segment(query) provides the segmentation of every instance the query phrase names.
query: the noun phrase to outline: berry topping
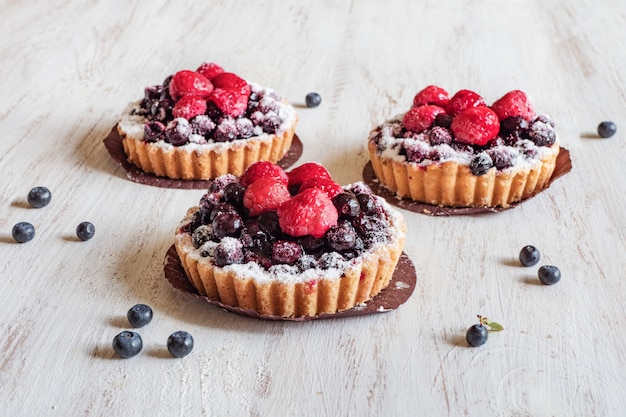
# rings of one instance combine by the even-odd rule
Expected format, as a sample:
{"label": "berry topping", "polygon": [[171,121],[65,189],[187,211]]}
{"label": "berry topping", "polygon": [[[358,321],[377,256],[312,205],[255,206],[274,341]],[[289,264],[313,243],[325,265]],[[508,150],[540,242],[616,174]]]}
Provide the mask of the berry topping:
{"label": "berry topping", "polygon": [[351,249],[356,245],[357,234],[353,226],[348,221],[343,221],[333,226],[327,231],[325,236],[328,246],[334,250],[339,252]]}
{"label": "berry topping", "polygon": [[223,68],[219,65],[211,62],[205,62],[201,66],[197,68],[196,72],[202,75],[209,80],[212,80],[215,76],[224,72]]}
{"label": "berry topping", "polygon": [[544,265],[539,268],[538,273],[538,277],[541,282],[545,285],[551,285],[555,284],[559,282],[561,278],[561,273],[558,267],[551,265]]}
{"label": "berry topping", "polygon": [[521,117],[528,121],[532,120],[535,116],[535,113],[533,105],[529,97],[523,91],[517,90],[509,92],[492,104],[491,108],[495,111],[498,116],[500,121],[510,117],[520,116]]}
{"label": "berry topping", "polygon": [[19,222],[13,226],[12,231],[12,237],[19,243],[25,243],[33,239],[35,235],[35,230],[34,226],[30,223],[26,222]]}
{"label": "berry topping", "polygon": [[250,184],[245,191],[243,203],[245,208],[249,209],[252,216],[256,216],[267,211],[274,211],[291,197],[286,185],[281,181],[269,177],[265,177],[257,180]]}
{"label": "berry topping", "polygon": [[331,179],[330,175],[326,168],[320,164],[316,162],[307,162],[293,169],[287,173],[289,186],[295,186],[299,187],[306,181],[311,178],[324,178]]}
{"label": "berry topping", "polygon": [[330,227],[337,223],[338,215],[337,211],[328,194],[321,190],[314,188],[309,188],[298,194],[281,205],[277,211],[280,227],[286,234],[296,237],[308,235],[318,238],[323,237]]}
{"label": "berry topping", "polygon": [[306,106],[310,108],[318,107],[321,103],[321,97],[318,93],[314,92],[313,92],[306,94],[305,100]]}
{"label": "berry topping", "polygon": [[535,143],[538,146],[550,146],[556,142],[556,133],[552,126],[549,124],[537,119],[532,122],[528,131],[528,135],[531,141]]}
{"label": "berry topping", "polygon": [[243,207],[243,201],[245,190],[246,189],[243,185],[238,182],[234,182],[229,184],[224,187],[223,192],[223,196],[225,201],[235,207]]}
{"label": "berry topping", "polygon": [[189,354],[193,350],[194,344],[194,339],[188,332],[184,331],[176,331],[169,336],[167,340],[167,348],[171,355],[177,358],[181,358]]}
{"label": "berry topping", "polygon": [[196,116],[204,114],[206,110],[206,100],[193,96],[184,96],[176,102],[172,110],[173,117],[178,118],[184,118],[188,120],[192,119]]}
{"label": "berry topping", "polygon": [[456,116],[464,110],[470,108],[476,107],[485,106],[485,104],[481,96],[474,92],[469,90],[459,90],[450,100],[447,105],[446,110],[449,115]]}
{"label": "berry topping", "polygon": [[240,77],[233,73],[223,72],[210,79],[215,89],[230,90],[238,92],[247,96],[249,96],[251,91],[250,87],[246,81]]}
{"label": "berry topping", "polygon": [[229,89],[215,89],[210,99],[222,113],[234,117],[238,117],[245,113],[248,103],[249,98],[248,95],[240,91]]}
{"label": "berry topping", "polygon": [[31,189],[28,194],[27,200],[31,207],[36,208],[41,208],[46,206],[50,203],[51,199],[51,193],[49,189],[43,186],[39,186]]}
{"label": "berry topping", "polygon": [[513,134],[518,133],[522,133],[526,131],[529,126],[529,122],[524,118],[520,116],[514,116],[500,120],[500,133],[503,137],[507,137]]}
{"label": "berry topping", "polygon": [[413,108],[406,113],[403,118],[403,123],[406,129],[415,133],[420,133],[430,128],[434,123],[437,115],[445,113],[444,109],[435,105],[425,105]]}
{"label": "berry topping", "polygon": [[204,76],[194,71],[187,70],[183,70],[175,73],[169,84],[169,93],[174,100],[178,100],[184,96],[193,96],[205,99],[209,98],[214,89],[212,83]]}
{"label": "berry topping", "polygon": [[181,146],[187,144],[192,131],[191,126],[187,120],[183,118],[177,118],[168,123],[165,132],[165,137],[166,141],[175,146]]}
{"label": "berry topping", "polygon": [[367,215],[373,215],[377,213],[377,207],[375,198],[369,194],[362,193],[355,195],[359,203],[361,211]]}
{"label": "berry topping", "polygon": [[238,237],[240,234],[243,227],[243,221],[239,214],[231,212],[220,212],[213,218],[212,223],[213,234],[219,239],[226,237]]}
{"label": "berry topping", "polygon": [[212,119],[206,115],[202,114],[197,116],[190,120],[190,125],[193,133],[203,136],[207,136],[215,129],[216,125]]}
{"label": "berry topping", "polygon": [[360,204],[357,198],[351,193],[342,192],[334,197],[332,200],[334,205],[338,212],[340,219],[349,218],[353,218],[359,215],[360,209]]}
{"label": "berry topping", "polygon": [[271,259],[273,264],[287,264],[291,265],[295,263],[302,255],[302,248],[297,242],[281,240],[276,242],[272,245],[271,254]]}
{"label": "berry topping", "polygon": [[512,149],[508,147],[501,147],[499,146],[494,148],[487,150],[487,154],[491,157],[493,164],[498,170],[503,170],[513,166],[514,160],[514,155]]}
{"label": "berry topping", "polygon": [[617,127],[615,123],[610,121],[603,121],[598,125],[597,129],[598,135],[602,138],[609,138],[613,136],[616,132],[617,131]]}
{"label": "berry topping", "polygon": [[492,166],[493,168],[493,161],[489,155],[489,154],[485,152],[481,152],[473,157],[470,162],[469,167],[473,175],[477,176],[481,176],[487,173]]}
{"label": "berry topping", "polygon": [[153,311],[148,305],[144,304],[136,304],[128,310],[127,314],[127,318],[129,322],[133,327],[138,328],[142,327],[150,323],[153,317]]}
{"label": "berry topping", "polygon": [[144,140],[147,142],[156,142],[164,138],[166,129],[165,125],[158,121],[154,120],[147,122],[144,126]]}
{"label": "berry topping", "polygon": [[465,143],[482,146],[486,144],[497,136],[500,129],[498,117],[496,113],[487,107],[471,107],[464,110],[457,115],[453,120],[451,126],[451,130],[457,140]]}
{"label": "berry topping", "polygon": [[343,188],[338,184],[332,180],[327,178],[317,177],[313,177],[305,181],[299,188],[299,192],[309,188],[317,188],[327,193],[330,198],[334,198],[338,194],[343,192]]}
{"label": "berry topping", "polygon": [[234,119],[230,117],[224,117],[214,131],[213,138],[215,142],[229,142],[237,139],[238,135],[238,131],[236,123]]}
{"label": "berry topping", "polygon": [[260,161],[254,163],[248,167],[241,177],[239,182],[246,187],[261,178],[272,178],[288,186],[289,181],[288,177],[284,170],[279,166],[266,161]]}
{"label": "berry topping", "polygon": [[444,144],[452,144],[452,137],[450,132],[447,128],[435,126],[431,130],[428,135],[429,143],[434,146]]}
{"label": "berry topping", "polygon": [[519,259],[522,265],[526,267],[534,266],[539,262],[540,258],[540,253],[537,248],[531,245],[528,245],[523,247],[520,251],[519,255]]}
{"label": "berry topping", "polygon": [[215,264],[220,267],[232,264],[238,264],[244,261],[243,245],[241,241],[232,237],[224,237],[215,248],[214,252]]}
{"label": "berry topping", "polygon": [[91,223],[87,221],[83,222],[82,222],[77,226],[76,230],[76,234],[79,239],[83,241],[86,241],[90,239],[94,236],[95,232],[95,226]]}
{"label": "berry topping", "polygon": [[122,331],[114,337],[113,341],[112,346],[114,350],[120,357],[124,358],[128,358],[136,356],[141,350],[143,346],[142,338],[138,333],[130,331]]}
{"label": "berry topping", "polygon": [[425,88],[416,94],[413,101],[413,107],[417,107],[425,105],[436,105],[445,109],[449,101],[449,95],[447,91],[440,87],[432,85]]}

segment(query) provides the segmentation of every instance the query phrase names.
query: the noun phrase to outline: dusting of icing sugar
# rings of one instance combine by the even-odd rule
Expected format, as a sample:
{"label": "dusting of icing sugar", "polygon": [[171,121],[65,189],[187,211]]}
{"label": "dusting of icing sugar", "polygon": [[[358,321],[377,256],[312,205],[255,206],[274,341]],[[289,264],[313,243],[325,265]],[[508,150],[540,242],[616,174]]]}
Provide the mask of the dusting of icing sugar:
{"label": "dusting of icing sugar", "polygon": [[405,289],[410,288],[410,285],[406,284],[406,283],[401,281],[397,281],[395,284],[395,288],[398,289]]}

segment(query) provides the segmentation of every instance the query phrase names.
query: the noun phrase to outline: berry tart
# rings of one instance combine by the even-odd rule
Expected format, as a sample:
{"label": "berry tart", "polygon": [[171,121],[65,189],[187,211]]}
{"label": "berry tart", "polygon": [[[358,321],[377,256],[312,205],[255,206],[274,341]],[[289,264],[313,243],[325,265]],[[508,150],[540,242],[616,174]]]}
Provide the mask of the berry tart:
{"label": "berry tart", "polygon": [[450,98],[445,89],[430,85],[415,95],[412,108],[406,113],[390,119],[370,132],[368,146],[374,172],[381,184],[400,197],[436,206],[463,207],[499,207],[506,208],[539,192],[546,187],[554,171],[560,148],[553,121],[547,115],[537,115],[528,96],[520,90],[511,91],[488,107],[481,96],[471,90],[460,90]]}
{"label": "berry tart", "polygon": [[251,165],[240,178],[228,174],[215,179],[197,207],[190,208],[175,231],[175,248],[188,279],[200,294],[225,305],[274,317],[313,317],[347,310],[370,300],[388,286],[402,252],[406,229],[404,217],[381,198],[372,194],[368,186],[361,182],[342,187],[333,181],[325,168],[318,163],[308,162],[288,172],[276,165],[263,161]]}
{"label": "berry tart", "polygon": [[249,82],[213,63],[203,63],[196,71],[182,70],[167,77],[162,84],[145,87],[143,99],[130,103],[124,111],[117,127],[128,160],[143,171],[158,176],[186,180],[205,180],[229,173],[240,176],[250,164],[260,160],[278,162],[290,148],[298,120],[298,116],[293,107],[275,93],[272,89]]}

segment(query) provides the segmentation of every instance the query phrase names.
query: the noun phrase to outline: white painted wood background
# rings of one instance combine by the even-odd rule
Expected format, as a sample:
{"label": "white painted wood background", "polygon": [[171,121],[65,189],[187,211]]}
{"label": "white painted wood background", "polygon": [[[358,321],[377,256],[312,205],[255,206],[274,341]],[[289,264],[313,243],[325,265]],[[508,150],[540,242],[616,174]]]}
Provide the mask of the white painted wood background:
{"label": "white painted wood background", "polygon": [[[626,2],[589,0],[339,1],[188,1],[138,0],[123,2],[65,0],[41,2],[1,0],[0,5],[0,363],[0,414],[8,416],[459,416],[614,416],[626,414],[626,213],[626,86]],[[491,102],[513,88],[528,91],[539,109],[555,118],[563,146],[571,151],[574,169],[539,196],[510,211],[487,216],[436,218],[405,212],[409,236],[405,250],[417,266],[418,284],[413,297],[397,311],[374,316],[302,323],[262,322],[228,313],[174,290],[163,277],[162,260],[173,239],[173,230],[187,208],[197,202],[203,191],[162,189],[132,183],[101,144],[127,102],[139,98],[145,85],[156,83],[178,69],[194,67],[210,59],[247,78],[272,87],[298,105],[309,91],[318,91],[324,100],[318,109],[299,108],[301,121],[297,131],[305,146],[301,160],[322,161],[341,184],[358,180],[367,161],[366,136],[372,126],[408,108],[415,92],[429,84],[438,84],[453,92],[464,87],[475,90]],[[118,359],[110,347],[114,335],[127,327],[126,310],[139,301],[154,307],[154,322],[140,330],[145,350],[130,360]],[[516,261],[520,247],[534,243],[543,255],[542,263],[560,266],[563,281],[551,288],[537,284],[536,268],[521,268]],[[468,348],[463,335],[479,313],[507,327],[479,348]],[[169,333],[183,329],[193,334],[197,347],[184,359],[171,359],[164,346]],[[42,209],[27,208],[26,194],[38,184],[52,189],[52,204]],[[35,240],[23,245],[12,242],[11,227],[19,221],[30,221],[37,229]],[[96,236],[89,242],[78,242],[73,234],[77,224],[87,219],[96,225]],[[618,135],[605,141],[592,134],[605,118],[618,123]]]}

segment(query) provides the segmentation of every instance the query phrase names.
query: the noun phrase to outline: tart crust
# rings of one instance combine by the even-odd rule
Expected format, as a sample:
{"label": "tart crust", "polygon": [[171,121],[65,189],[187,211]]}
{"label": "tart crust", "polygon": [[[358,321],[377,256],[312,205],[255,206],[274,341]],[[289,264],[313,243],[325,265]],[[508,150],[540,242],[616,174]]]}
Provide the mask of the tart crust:
{"label": "tart crust", "polygon": [[549,147],[554,150],[530,167],[517,168],[513,167],[499,172],[494,166],[483,176],[474,176],[468,166],[451,161],[423,166],[417,164],[384,157],[377,153],[376,144],[369,140],[368,147],[374,172],[380,183],[402,198],[406,198],[434,205],[456,207],[501,207],[506,208],[515,203],[535,195],[546,187],[555,168],[559,147],[558,142]]}
{"label": "tart crust", "polygon": [[371,299],[388,286],[402,252],[405,238],[406,226],[404,219],[397,211],[385,204],[385,211],[389,214],[390,227],[394,229],[393,237],[387,244],[377,244],[353,260],[348,268],[343,271],[339,277],[331,279],[322,276],[312,277],[308,274],[306,279],[281,280],[257,279],[246,274],[236,264],[220,268],[214,264],[211,257],[202,257],[194,247],[190,234],[183,231],[183,226],[189,222],[197,207],[191,208],[176,232],[175,246],[182,265],[190,281],[200,294],[227,305],[256,311],[262,315],[285,317],[315,316],[334,313],[352,308]]}

